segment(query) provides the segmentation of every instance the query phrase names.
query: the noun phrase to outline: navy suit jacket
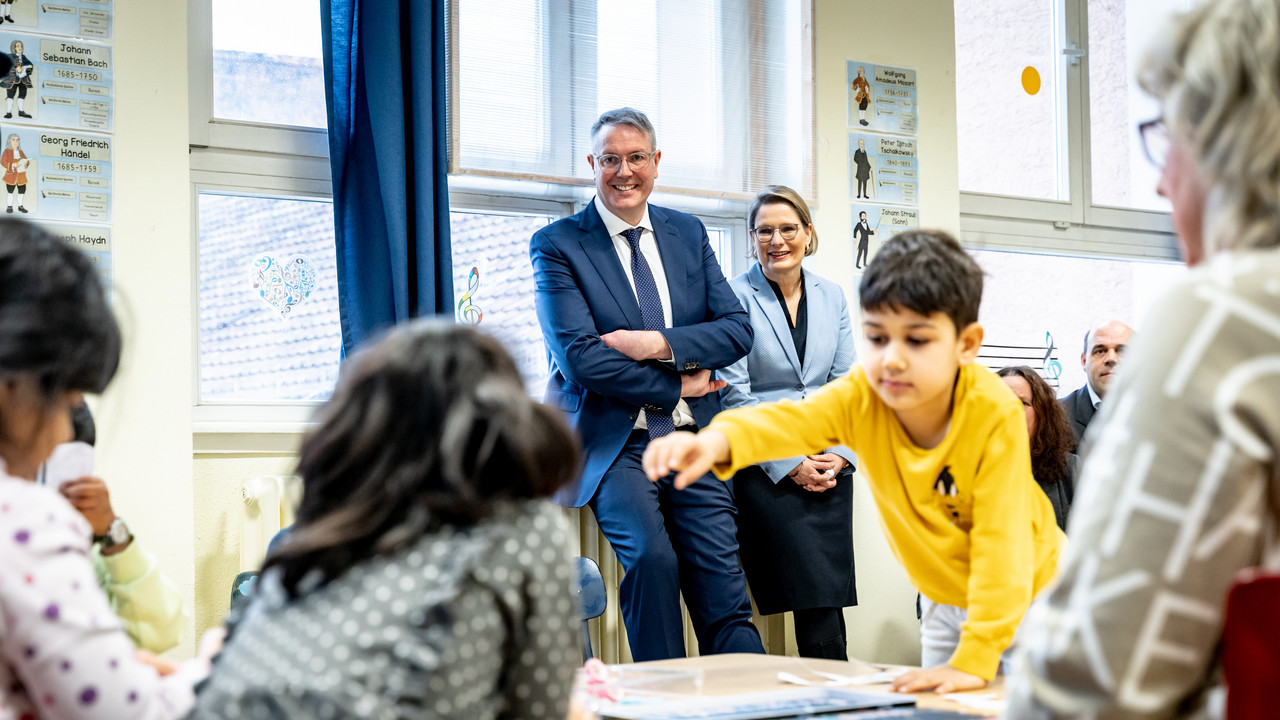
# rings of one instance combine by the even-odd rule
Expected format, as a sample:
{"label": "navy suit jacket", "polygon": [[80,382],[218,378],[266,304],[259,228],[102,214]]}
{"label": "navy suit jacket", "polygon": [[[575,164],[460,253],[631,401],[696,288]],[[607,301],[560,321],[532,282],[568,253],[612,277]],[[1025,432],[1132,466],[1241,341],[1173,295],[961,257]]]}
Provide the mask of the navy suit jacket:
{"label": "navy suit jacket", "polygon": [[1060,400],[1068,416],[1075,439],[1075,447],[1073,451],[1078,450],[1084,434],[1095,413],[1091,397],[1087,384],[1069,394]]}
{"label": "navy suit jacket", "polygon": [[[592,498],[602,477],[617,458],[641,411],[671,414],[680,399],[680,371],[724,368],[749,352],[753,335],[745,312],[723,276],[702,223],[692,216],[650,204],[648,209],[669,289],[672,327],[662,331],[673,353],[673,362],[651,361],[636,362],[604,344],[600,336],[618,329],[645,330],[640,309],[612,241],[593,202],[580,212],[537,231],[529,245],[536,286],[536,309],[549,357],[550,375],[544,400],[563,409],[582,440],[583,462],[581,478],[560,491],[554,500],[563,505],[580,508]],[[704,427],[721,408],[717,393],[686,400],[698,425]]]}

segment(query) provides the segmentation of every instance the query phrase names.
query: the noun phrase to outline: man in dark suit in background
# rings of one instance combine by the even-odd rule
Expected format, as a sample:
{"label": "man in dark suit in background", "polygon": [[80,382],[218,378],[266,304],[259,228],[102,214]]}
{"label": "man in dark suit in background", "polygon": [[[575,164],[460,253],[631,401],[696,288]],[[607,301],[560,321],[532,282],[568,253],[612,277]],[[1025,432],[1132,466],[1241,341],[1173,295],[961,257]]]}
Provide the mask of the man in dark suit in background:
{"label": "man in dark suit in background", "polygon": [[1133,332],[1129,326],[1117,320],[1113,320],[1092,328],[1086,334],[1080,363],[1086,372],[1087,380],[1085,385],[1061,399],[1070,421],[1075,438],[1075,448],[1071,451],[1076,452],[1086,429],[1103,399]]}
{"label": "man in dark suit in background", "polygon": [[652,124],[642,112],[627,108],[603,113],[591,129],[592,154],[586,158],[594,173],[597,197],[580,212],[546,227],[532,237],[530,250],[536,285],[536,309],[551,363],[545,401],[563,408],[583,440],[582,478],[556,495],[557,502],[574,508],[589,505],[625,570],[618,597],[633,657],[637,662],[685,655],[679,597],[683,591],[702,653],[764,652],[759,635],[751,623],[745,578],[738,564],[736,513],[727,485],[712,480],[676,492],[671,477],[650,484],[639,463],[649,440],[678,428],[692,430],[705,426],[721,408],[717,391],[725,385],[711,374],[747,354],[753,340],[748,317],[724,278],[701,222],[690,215],[648,204],[661,158]]}

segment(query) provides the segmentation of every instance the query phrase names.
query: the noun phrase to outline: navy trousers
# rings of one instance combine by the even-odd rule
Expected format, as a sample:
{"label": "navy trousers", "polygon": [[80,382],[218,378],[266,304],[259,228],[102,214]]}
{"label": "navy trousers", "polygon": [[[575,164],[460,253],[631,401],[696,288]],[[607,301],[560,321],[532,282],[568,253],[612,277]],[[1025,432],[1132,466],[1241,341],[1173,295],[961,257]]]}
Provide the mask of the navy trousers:
{"label": "navy trousers", "polygon": [[646,431],[633,431],[619,456],[605,474],[589,506],[626,572],[619,591],[621,609],[634,661],[660,660],[685,656],[679,599],[682,589],[702,655],[741,652],[764,653],[759,633],[750,622],[751,612],[744,573],[739,566],[736,513],[729,487],[709,474],[684,490],[675,490],[671,476],[654,483],[648,480],[641,467],[641,458],[649,440]]}

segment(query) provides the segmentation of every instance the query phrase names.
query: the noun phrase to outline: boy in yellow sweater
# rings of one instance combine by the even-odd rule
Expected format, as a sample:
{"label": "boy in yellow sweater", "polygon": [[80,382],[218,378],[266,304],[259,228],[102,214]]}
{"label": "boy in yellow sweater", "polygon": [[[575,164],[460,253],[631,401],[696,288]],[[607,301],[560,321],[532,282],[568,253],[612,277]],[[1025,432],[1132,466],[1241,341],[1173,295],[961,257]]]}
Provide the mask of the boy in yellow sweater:
{"label": "boy in yellow sweater", "polygon": [[977,321],[983,281],[981,270],[952,237],[940,232],[912,231],[885,244],[867,268],[860,287],[864,344],[861,364],[800,402],[785,401],[723,412],[698,434],[679,432],[651,442],[643,457],[644,470],[654,480],[676,470],[675,486],[683,488],[710,470],[725,480],[741,468],[770,459],[810,453],[844,443],[856,453],[876,501],[888,543],[922,597],[922,669],[898,676],[893,689],[909,693],[933,689],[940,693],[979,688],[994,677],[1032,598],[1055,576],[1062,537],[1049,501],[1033,479],[1025,418],[1021,403],[995,374],[974,363],[984,335]]}

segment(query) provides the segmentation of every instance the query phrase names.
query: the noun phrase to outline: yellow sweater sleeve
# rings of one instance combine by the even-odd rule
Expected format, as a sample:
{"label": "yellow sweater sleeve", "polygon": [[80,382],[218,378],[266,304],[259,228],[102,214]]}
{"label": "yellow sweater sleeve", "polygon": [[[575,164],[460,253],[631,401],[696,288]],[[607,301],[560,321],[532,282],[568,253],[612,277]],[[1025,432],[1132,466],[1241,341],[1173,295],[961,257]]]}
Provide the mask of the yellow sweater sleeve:
{"label": "yellow sweater sleeve", "polygon": [[101,585],[109,600],[111,608],[123,622],[126,633],[138,647],[158,653],[167,651],[177,645],[186,620],[182,599],[174,583],[162,573],[154,556],[141,547],[139,540],[135,537],[128,547],[116,555],[102,556],[96,544],[92,550],[92,560]]}
{"label": "yellow sweater sleeve", "polygon": [[1007,649],[1032,599],[1036,560],[1036,537],[1027,513],[1036,499],[1028,494],[1039,489],[1029,478],[1029,442],[1021,424],[1022,417],[1011,417],[1002,422],[994,423],[982,453],[982,458],[973,485],[973,523],[969,533],[970,541],[967,618],[961,628],[959,643],[950,660],[953,667],[988,680],[995,677],[1002,653]]}
{"label": "yellow sweater sleeve", "polygon": [[706,429],[721,432],[728,438],[731,455],[727,463],[717,464],[712,470],[721,479],[727,479],[742,468],[772,459],[823,452],[827,448],[843,444],[858,452],[853,442],[853,432],[863,393],[854,378],[861,375],[861,368],[855,368],[849,375],[833,380],[802,401],[787,400],[724,411],[718,414]]}

